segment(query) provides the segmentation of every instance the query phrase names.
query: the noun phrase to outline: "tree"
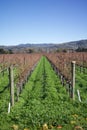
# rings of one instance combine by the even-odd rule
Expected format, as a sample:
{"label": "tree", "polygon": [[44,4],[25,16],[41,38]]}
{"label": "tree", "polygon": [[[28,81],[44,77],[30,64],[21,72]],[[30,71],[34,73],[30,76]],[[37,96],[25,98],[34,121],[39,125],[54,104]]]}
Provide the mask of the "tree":
{"label": "tree", "polygon": [[8,51],[9,54],[13,54],[13,52],[10,48]]}
{"label": "tree", "polygon": [[0,54],[7,54],[7,50],[6,52],[3,48],[0,48]]}
{"label": "tree", "polygon": [[28,52],[29,53],[33,53],[34,52],[33,49],[29,49]]}

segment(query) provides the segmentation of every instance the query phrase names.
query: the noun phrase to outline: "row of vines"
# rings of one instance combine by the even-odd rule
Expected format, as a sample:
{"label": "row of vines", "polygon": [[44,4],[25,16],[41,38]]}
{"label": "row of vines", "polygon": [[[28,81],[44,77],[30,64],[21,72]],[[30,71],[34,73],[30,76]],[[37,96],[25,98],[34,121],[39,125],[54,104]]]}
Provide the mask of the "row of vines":
{"label": "row of vines", "polygon": [[[81,53],[58,53],[52,54],[54,53],[48,54],[46,55],[51,62],[56,66],[61,73],[63,75],[64,75],[65,78],[69,80],[71,79],[71,63],[72,61],[76,61],[76,65],[80,67],[81,68],[85,68],[83,69],[85,74],[85,69],[87,69],[87,53],[83,53],[85,52]],[[87,74],[87,71],[86,72]]]}
{"label": "row of vines", "polygon": [[[86,93],[85,93],[87,89],[87,53],[83,53],[85,52],[81,53],[58,53],[52,54],[54,53],[44,55],[47,57],[53,68],[60,78],[61,82],[63,86],[66,86],[66,90],[67,90],[71,98],[72,96],[73,98],[73,94],[74,92],[77,96],[78,94],[79,101],[81,101],[80,92],[81,92],[83,100],[87,101],[85,100],[87,100],[86,95]],[[73,74],[73,70],[74,72],[74,77]],[[73,81],[73,77],[74,79],[74,84]],[[73,67],[74,65],[74,69]]]}
{"label": "row of vines", "polygon": [[[1,107],[0,111],[2,112],[6,112],[6,111],[10,112],[10,105],[14,106],[14,102],[18,101],[19,100],[19,96],[22,92],[23,89],[31,74],[39,60],[41,56],[42,55],[36,54],[29,55],[27,54],[23,54],[25,55],[19,54],[13,54],[11,55],[0,55],[0,107]],[[8,105],[9,103],[9,107],[8,109]]]}
{"label": "row of vines", "polygon": [[[0,55],[0,114],[0,129],[3,130],[56,130],[60,129],[65,130],[67,129],[72,130],[86,130],[87,128],[87,98],[86,94],[87,86],[87,53],[49,53],[47,54],[14,54]],[[70,96],[72,97],[72,61],[76,61],[74,62],[75,76],[75,100],[71,100]],[[10,103],[12,103],[13,97],[14,94],[14,102],[11,106],[15,106],[10,109]],[[12,92],[12,88],[14,88],[14,92]]]}

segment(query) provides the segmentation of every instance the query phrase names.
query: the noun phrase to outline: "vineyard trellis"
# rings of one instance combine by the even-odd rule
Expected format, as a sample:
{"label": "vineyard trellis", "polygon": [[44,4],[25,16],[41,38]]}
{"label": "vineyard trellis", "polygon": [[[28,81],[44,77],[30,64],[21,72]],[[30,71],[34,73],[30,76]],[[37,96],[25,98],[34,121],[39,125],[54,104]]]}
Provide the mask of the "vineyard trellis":
{"label": "vineyard trellis", "polygon": [[[7,129],[7,130],[12,129],[10,130],[17,128],[18,130],[20,129],[24,129],[39,130],[44,129],[44,126],[47,126],[47,130],[49,129],[53,129],[55,130],[60,128],[60,126],[64,129],[77,129],[75,128],[79,126],[79,128],[83,129],[87,129],[87,97],[86,93],[87,87],[87,72],[86,65],[87,61],[86,57],[87,53],[53,53],[47,54],[24,54],[0,55],[1,59],[0,64],[0,71],[1,69],[0,76],[0,121],[1,119],[0,125],[0,129],[4,130]],[[10,86],[12,86],[13,84],[14,91],[10,91]],[[83,61],[82,57],[83,54],[84,54],[84,59]],[[75,86],[75,80],[76,80],[76,88],[74,88]],[[8,113],[10,114],[7,114],[7,107],[8,109]],[[76,99],[73,101],[71,98]],[[12,96],[10,96],[10,92],[11,93]],[[15,107],[13,107],[9,106],[11,105]],[[45,57],[43,56],[41,55],[45,55]],[[75,79],[75,75],[76,75],[76,79]],[[78,97],[76,95],[77,93]],[[69,96],[71,97],[70,99]],[[4,121],[4,126],[3,124]],[[76,74],[75,73],[76,70]]]}
{"label": "vineyard trellis", "polygon": [[[74,94],[75,92],[75,88],[74,90],[75,84],[75,65],[79,67],[80,72],[87,73],[86,71],[87,69],[87,53],[84,52],[80,53],[82,52],[78,53],[74,52],[75,53],[55,53],[45,54],[45,55],[51,64],[56,73],[59,75],[61,82],[63,86],[66,86],[66,90],[67,90],[71,98],[72,97],[74,100],[75,98]],[[73,62],[73,66],[72,64]]]}
{"label": "vineyard trellis", "polygon": [[[15,88],[14,88],[16,84],[16,97],[17,95],[16,100],[18,101],[20,93],[21,93],[23,88],[28,80],[29,77],[35,68],[38,62],[41,57],[41,54],[13,54],[9,55],[0,55],[0,71],[2,74],[3,77],[5,71],[8,71],[9,85],[7,86],[10,86],[10,103],[13,107],[14,105],[15,99],[14,94],[15,96]],[[14,75],[14,69],[17,69],[18,73],[17,71],[17,75]],[[16,78],[16,83],[15,81]]]}
{"label": "vineyard trellis", "polygon": [[[9,70],[9,80],[10,86],[15,86],[13,85],[16,79],[16,98],[17,102],[19,99],[19,95],[22,91],[23,88],[28,80],[28,79],[35,67],[36,67],[37,63],[43,54],[11,54],[1,55],[0,56],[0,71],[4,76],[4,72]],[[78,65],[80,69],[80,72],[86,73],[87,63],[87,53],[78,53],[74,52],[76,53],[52,53],[44,54],[47,58],[51,64],[53,68],[59,76],[62,84],[64,86],[66,86],[66,90],[67,90],[71,98],[72,96],[73,100],[75,98],[74,94],[75,82],[75,63],[77,67]],[[18,69],[18,73],[17,73],[13,80],[11,73],[13,73],[12,67],[12,65],[14,70],[14,68]],[[13,102],[11,97],[11,103],[13,107],[14,105],[14,96],[10,96],[13,97]],[[11,95],[14,95],[12,93],[10,89]],[[76,61],[76,63],[74,62],[71,61]]]}

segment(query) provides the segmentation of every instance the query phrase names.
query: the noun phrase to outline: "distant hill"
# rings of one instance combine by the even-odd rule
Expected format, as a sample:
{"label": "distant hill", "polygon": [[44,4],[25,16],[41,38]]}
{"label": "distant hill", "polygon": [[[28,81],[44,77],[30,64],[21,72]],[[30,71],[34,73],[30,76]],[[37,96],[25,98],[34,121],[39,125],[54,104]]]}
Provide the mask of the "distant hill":
{"label": "distant hill", "polygon": [[26,43],[28,44],[20,44],[16,46],[0,46],[1,49],[3,49],[8,52],[9,51],[15,53],[25,53],[28,52],[26,53],[37,52],[43,52],[41,51],[45,52],[49,52],[62,50],[66,49],[64,50],[77,50],[81,49],[79,50],[86,49],[87,49],[87,40],[81,40],[77,41],[73,41],[59,44],[48,43],[34,44]]}
{"label": "distant hill", "polygon": [[59,43],[59,48],[74,49],[75,50],[79,48],[87,48],[87,40],[81,40],[79,41],[74,41],[66,43],[60,44]]}

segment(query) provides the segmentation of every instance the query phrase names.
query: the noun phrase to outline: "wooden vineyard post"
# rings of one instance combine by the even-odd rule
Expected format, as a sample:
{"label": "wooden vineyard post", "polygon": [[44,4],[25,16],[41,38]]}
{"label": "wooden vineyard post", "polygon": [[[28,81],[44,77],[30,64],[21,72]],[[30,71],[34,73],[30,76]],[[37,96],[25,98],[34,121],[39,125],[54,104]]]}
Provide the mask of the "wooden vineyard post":
{"label": "wooden vineyard post", "polygon": [[72,75],[72,93],[71,97],[72,97],[74,101],[75,99],[75,63],[77,62],[73,61],[71,63],[71,69],[72,73],[71,71]]}
{"label": "wooden vineyard post", "polygon": [[24,65],[26,65],[26,58],[24,56]]}
{"label": "wooden vineyard post", "polygon": [[12,64],[9,68],[9,76],[10,88],[10,96],[11,106],[14,106],[14,81],[13,70],[13,66]]}

